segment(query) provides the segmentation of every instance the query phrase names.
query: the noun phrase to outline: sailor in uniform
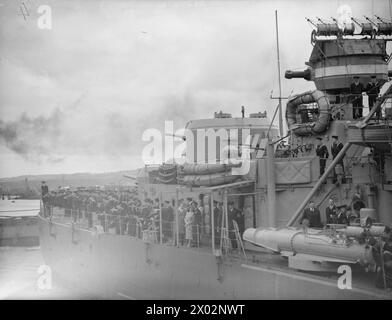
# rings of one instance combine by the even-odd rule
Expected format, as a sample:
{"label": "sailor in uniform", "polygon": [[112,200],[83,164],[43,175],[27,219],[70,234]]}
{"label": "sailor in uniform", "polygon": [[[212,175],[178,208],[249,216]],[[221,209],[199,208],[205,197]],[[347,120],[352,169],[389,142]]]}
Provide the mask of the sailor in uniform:
{"label": "sailor in uniform", "polygon": [[222,204],[221,203],[218,207],[218,201],[214,200],[213,219],[214,217],[214,231],[215,245],[217,245],[220,243],[221,233],[222,214],[223,212],[222,208]]}
{"label": "sailor in uniform", "polygon": [[353,77],[354,81],[350,87],[352,98],[353,118],[353,119],[357,119],[362,117],[363,111],[363,101],[362,94],[365,90],[364,86],[363,85],[359,80],[359,76],[355,76]]}
{"label": "sailor in uniform", "polygon": [[240,211],[234,207],[234,203],[235,202],[231,201],[228,204],[228,229],[229,237],[233,249],[237,249],[237,240],[235,235],[234,222],[235,220],[240,228],[241,221],[243,217]]}
{"label": "sailor in uniform", "polygon": [[329,224],[336,224],[338,220],[338,211],[333,199],[331,198],[330,197],[328,206],[326,209],[326,223]]}
{"label": "sailor in uniform", "polygon": [[[337,135],[333,135],[332,138],[331,153],[334,160],[336,157],[343,148],[343,144],[337,139],[339,139]],[[344,168],[343,157],[342,157],[337,164],[341,166],[343,174],[344,176]],[[336,166],[335,165],[334,174],[334,182],[338,181],[337,180]]]}
{"label": "sailor in uniform", "polygon": [[339,207],[338,208],[337,223],[340,224],[344,224],[348,225],[349,224],[349,220],[347,214],[347,206],[345,205],[343,205]]}
{"label": "sailor in uniform", "polygon": [[[366,92],[368,96],[369,111],[373,108],[374,104],[376,101],[380,92],[380,85],[377,81],[376,76],[372,75],[370,83],[369,81],[366,87]],[[381,106],[379,106],[376,111],[376,115],[377,119],[381,119]]]}
{"label": "sailor in uniform", "polygon": [[309,228],[323,228],[323,225],[321,221],[320,212],[315,206],[314,201],[311,200],[309,203],[309,207],[305,209],[302,217],[300,223],[301,224],[305,225],[305,221],[307,221],[306,223]]}
{"label": "sailor in uniform", "polygon": [[43,206],[44,212],[43,214],[45,218],[46,217],[50,214],[49,206],[48,205],[49,191],[48,187],[45,183],[45,181],[42,181],[41,190],[41,194]]}
{"label": "sailor in uniform", "polygon": [[329,157],[328,149],[324,143],[323,145],[322,139],[321,137],[317,137],[318,143],[316,147],[316,154],[319,158],[320,174],[320,178],[324,173],[326,165],[326,162]]}

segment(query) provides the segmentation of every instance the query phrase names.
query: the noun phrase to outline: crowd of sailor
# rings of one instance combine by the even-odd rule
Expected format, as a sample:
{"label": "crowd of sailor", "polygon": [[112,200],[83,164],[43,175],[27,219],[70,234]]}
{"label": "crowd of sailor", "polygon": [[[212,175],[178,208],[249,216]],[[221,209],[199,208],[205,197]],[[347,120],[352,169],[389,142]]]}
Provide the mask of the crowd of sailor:
{"label": "crowd of sailor", "polygon": [[[175,201],[162,201],[155,199],[146,198],[143,202],[139,200],[136,189],[132,188],[121,190],[112,189],[86,188],[69,189],[61,188],[49,191],[44,183],[42,187],[43,194],[44,216],[51,218],[60,213],[71,222],[76,223],[85,222],[84,226],[90,229],[99,224],[103,232],[125,235],[141,238],[149,237],[150,241],[176,245],[178,239],[178,245],[193,247],[199,247],[204,243],[211,242],[211,228],[212,224],[210,210],[205,210],[205,207],[200,199],[186,198],[178,200],[178,218],[175,213]],[[238,228],[238,233],[242,233],[244,229],[244,216],[242,212],[234,207],[234,202],[229,201],[227,210],[228,222],[227,233],[222,233],[223,202],[213,201],[214,225],[214,236],[216,244],[220,243],[222,235],[227,235],[231,248],[237,248],[238,244],[234,227],[234,220]]]}

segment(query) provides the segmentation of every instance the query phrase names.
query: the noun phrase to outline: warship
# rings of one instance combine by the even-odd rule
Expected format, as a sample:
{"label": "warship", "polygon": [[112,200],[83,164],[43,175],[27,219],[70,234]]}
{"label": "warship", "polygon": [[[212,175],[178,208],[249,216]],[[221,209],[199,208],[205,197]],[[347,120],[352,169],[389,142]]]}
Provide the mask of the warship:
{"label": "warship", "polygon": [[[273,122],[282,106],[280,102],[271,120],[263,111],[246,116],[243,108],[241,117],[216,111],[213,118],[192,120],[186,124],[187,132],[193,134],[193,140],[186,136],[185,162],[140,168],[136,180],[139,200],[158,199],[158,229],[141,229],[133,236],[121,229],[117,232],[106,226],[111,214],[79,213],[74,215],[59,207],[41,209],[39,220],[40,245],[45,261],[55,278],[85,289],[98,297],[120,299],[392,299],[391,292],[386,289],[391,273],[388,267],[387,255],[383,255],[382,244],[387,242],[392,220],[392,111],[389,63],[392,56],[387,51],[387,42],[392,39],[392,24],[378,16],[361,21],[355,18],[341,26],[336,21],[308,20],[313,26],[311,35],[312,51],[305,71],[286,71],[285,78],[313,82],[316,90],[288,96],[285,114],[287,135]],[[181,246],[179,227],[179,203],[188,198],[197,199],[205,218],[197,232],[197,246]],[[169,237],[173,241],[166,241],[162,229],[162,204],[167,201],[173,204],[175,214]],[[366,93],[354,94],[351,89],[354,78],[364,87],[373,80],[380,90],[371,106]],[[305,222],[302,214],[311,200],[320,212],[323,228],[313,227]],[[329,152],[332,138],[337,136],[341,145],[336,155],[323,159],[315,153],[321,137]],[[332,199],[338,210],[350,219],[350,224],[326,220],[325,212]],[[229,220],[228,202],[243,212],[243,227]],[[197,132],[223,133],[216,145]],[[216,201],[222,204],[222,219],[215,221],[214,212]],[[356,114],[359,99],[363,101],[365,115]],[[248,167],[245,174],[236,174],[236,170],[246,162]],[[339,281],[343,275],[350,276],[350,283],[342,286]],[[385,286],[376,286],[376,277],[381,273]],[[231,146],[222,152],[222,145]],[[229,131],[234,131],[238,134],[232,137]]]}

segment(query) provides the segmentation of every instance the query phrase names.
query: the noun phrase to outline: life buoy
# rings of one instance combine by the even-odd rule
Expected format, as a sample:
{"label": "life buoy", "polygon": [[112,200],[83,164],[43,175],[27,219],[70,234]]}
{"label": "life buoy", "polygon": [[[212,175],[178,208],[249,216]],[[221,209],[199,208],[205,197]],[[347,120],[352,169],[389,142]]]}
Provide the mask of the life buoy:
{"label": "life buoy", "polygon": [[[316,90],[314,91],[309,91],[296,96],[289,100],[287,104],[286,111],[286,121],[289,130],[300,136],[322,134],[328,127],[330,119],[330,104],[328,99],[322,91]],[[296,117],[298,108],[299,106],[304,104],[315,103],[317,103],[319,111],[319,115],[317,121],[313,122],[299,124]]]}

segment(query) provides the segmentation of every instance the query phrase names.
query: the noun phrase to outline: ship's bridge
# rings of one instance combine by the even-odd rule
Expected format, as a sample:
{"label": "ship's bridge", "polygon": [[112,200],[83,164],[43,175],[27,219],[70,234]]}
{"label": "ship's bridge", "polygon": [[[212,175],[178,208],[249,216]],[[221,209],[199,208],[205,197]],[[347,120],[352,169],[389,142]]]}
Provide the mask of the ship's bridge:
{"label": "ship's bridge", "polygon": [[[270,124],[270,119],[267,118],[266,112],[249,114],[249,117],[233,117],[230,113],[215,112],[214,118],[208,119],[201,119],[189,121],[186,126],[187,132],[192,137],[187,137],[187,147],[186,151],[188,163],[221,163],[223,159],[238,158],[241,154],[242,147],[249,148],[251,158],[261,157],[263,153],[265,143],[262,141],[267,139],[267,135],[273,139],[277,138],[279,133],[277,126]],[[247,139],[248,135],[251,138]]]}

